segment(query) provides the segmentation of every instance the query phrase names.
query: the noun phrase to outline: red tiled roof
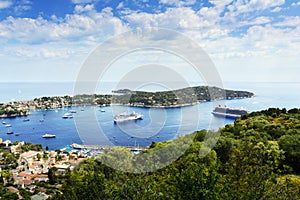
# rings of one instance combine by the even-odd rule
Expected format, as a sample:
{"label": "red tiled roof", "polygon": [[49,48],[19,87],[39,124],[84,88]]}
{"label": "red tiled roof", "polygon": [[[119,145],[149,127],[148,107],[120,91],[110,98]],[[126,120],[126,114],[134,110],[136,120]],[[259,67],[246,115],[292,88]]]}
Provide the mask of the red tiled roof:
{"label": "red tiled roof", "polygon": [[14,193],[18,193],[20,191],[18,189],[12,186],[9,186],[8,188],[10,192]]}

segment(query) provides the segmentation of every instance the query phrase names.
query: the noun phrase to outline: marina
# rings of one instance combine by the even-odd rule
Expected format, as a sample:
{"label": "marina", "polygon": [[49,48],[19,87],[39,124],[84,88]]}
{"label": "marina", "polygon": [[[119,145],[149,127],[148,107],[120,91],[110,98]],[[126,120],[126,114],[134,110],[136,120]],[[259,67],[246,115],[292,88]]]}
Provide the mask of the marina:
{"label": "marina", "polygon": [[[199,127],[203,128],[207,128],[209,119],[213,117],[211,113],[213,103],[209,102],[189,107],[164,109],[165,108],[156,108],[154,109],[148,108],[121,106],[111,106],[101,107],[107,112],[99,112],[99,107],[95,106],[88,106],[84,107],[84,112],[81,111],[83,107],[72,107],[42,110],[34,110],[30,111],[30,121],[23,122],[24,117],[8,118],[1,120],[7,124],[3,124],[0,128],[1,139],[15,141],[15,140],[40,144],[45,148],[47,147],[51,150],[60,149],[74,143],[81,144],[90,144],[105,148],[110,148],[107,144],[114,146],[124,146],[129,148],[133,151],[139,151],[139,147],[143,148],[149,146],[153,142],[172,140],[180,135],[190,133],[196,130],[189,124],[194,122],[196,118],[191,118],[184,122],[180,122],[181,111],[189,113],[196,109],[201,110],[201,116],[207,120],[199,120]],[[126,120],[122,122],[114,123],[114,117],[113,113],[133,113],[138,114],[143,116],[143,120]],[[46,133],[55,135],[55,137],[42,137]],[[77,110],[72,114],[73,118],[69,118],[70,110]],[[15,134],[5,134],[9,131],[19,134],[17,138]],[[223,125],[222,120],[215,125],[219,127]],[[224,123],[232,123],[234,120],[228,120]],[[11,127],[7,128],[4,126],[11,123]],[[68,118],[61,118],[67,113]],[[102,133],[98,131],[101,126]],[[159,122],[165,120],[164,124]],[[87,146],[93,148],[97,148],[94,146]],[[161,118],[165,115],[165,119]],[[181,130],[178,129],[181,125]]]}
{"label": "marina", "polygon": [[137,152],[145,150],[149,147],[145,146],[113,146],[97,145],[87,145],[74,143],[69,146],[73,148],[73,149],[77,149],[82,150],[82,149],[91,150],[109,150],[115,148],[121,147],[129,149],[131,151]]}

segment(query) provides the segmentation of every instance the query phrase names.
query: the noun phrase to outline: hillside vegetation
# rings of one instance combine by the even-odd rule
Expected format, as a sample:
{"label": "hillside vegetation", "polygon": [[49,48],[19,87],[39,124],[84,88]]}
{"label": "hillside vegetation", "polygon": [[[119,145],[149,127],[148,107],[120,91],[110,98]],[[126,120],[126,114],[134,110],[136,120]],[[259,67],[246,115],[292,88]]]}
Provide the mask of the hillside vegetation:
{"label": "hillside vegetation", "polygon": [[[61,190],[62,194],[57,194],[53,199],[138,199],[249,199],[300,199],[300,148],[300,109],[293,109],[288,111],[284,109],[271,109],[244,115],[236,120],[234,124],[227,125],[220,130],[221,135],[212,151],[205,157],[199,158],[199,149],[214,139],[219,133],[202,130],[167,142],[159,143],[153,142],[149,149],[135,156],[126,149],[118,148],[106,152],[97,158],[91,158],[83,162],[73,171],[67,175]],[[111,160],[116,166],[125,164],[125,168],[140,169],[139,163],[143,163],[148,167],[152,165],[159,166],[165,158],[174,156],[177,151],[181,151],[184,146],[188,147],[183,155],[167,166],[153,172],[141,173],[128,173],[116,170],[104,165],[103,161]],[[154,161],[148,160],[137,161],[143,158],[143,154],[159,150],[168,146],[168,150],[163,154],[158,154]],[[188,141],[192,139],[192,143],[188,146]],[[209,138],[204,143],[205,136]]]}

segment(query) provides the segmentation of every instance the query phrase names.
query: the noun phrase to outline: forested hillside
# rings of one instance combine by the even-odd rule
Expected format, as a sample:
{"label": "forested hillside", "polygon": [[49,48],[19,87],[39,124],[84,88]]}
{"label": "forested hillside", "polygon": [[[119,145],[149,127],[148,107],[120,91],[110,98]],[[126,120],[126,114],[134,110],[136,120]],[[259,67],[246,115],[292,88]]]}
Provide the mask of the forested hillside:
{"label": "forested hillside", "polygon": [[[129,150],[121,148],[108,151],[95,160],[91,158],[83,162],[66,176],[61,191],[63,193],[52,198],[55,199],[152,199],[261,199],[300,199],[300,109],[289,110],[272,108],[264,111],[251,113],[238,118],[233,125],[228,125],[220,130],[221,134],[213,150],[204,158],[199,158],[199,149],[208,141],[204,139],[209,135],[211,139],[219,134],[203,130],[163,143],[152,143],[149,149],[142,153],[135,155],[131,154]],[[169,165],[153,172],[141,173],[127,173],[110,168],[103,164],[103,160],[112,159],[116,166],[126,160],[126,167],[133,168],[140,168],[135,164],[145,154],[170,146],[169,152],[160,155],[154,164],[158,166],[165,156],[172,157],[176,151],[180,151],[192,137],[194,141],[188,147],[184,154]],[[147,159],[142,162],[147,164]]]}

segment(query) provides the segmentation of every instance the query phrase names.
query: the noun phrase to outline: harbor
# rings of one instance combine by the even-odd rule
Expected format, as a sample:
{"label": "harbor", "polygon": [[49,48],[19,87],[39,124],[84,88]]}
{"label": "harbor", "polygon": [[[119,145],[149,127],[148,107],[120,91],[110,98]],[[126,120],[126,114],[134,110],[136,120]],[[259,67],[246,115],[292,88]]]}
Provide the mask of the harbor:
{"label": "harbor", "polygon": [[84,150],[82,149],[89,150],[109,150],[115,148],[126,148],[130,150],[132,152],[139,152],[147,149],[149,147],[145,146],[115,146],[99,145],[92,145],[80,144],[74,143],[69,146],[73,148],[73,149]]}

